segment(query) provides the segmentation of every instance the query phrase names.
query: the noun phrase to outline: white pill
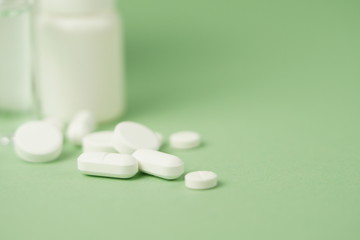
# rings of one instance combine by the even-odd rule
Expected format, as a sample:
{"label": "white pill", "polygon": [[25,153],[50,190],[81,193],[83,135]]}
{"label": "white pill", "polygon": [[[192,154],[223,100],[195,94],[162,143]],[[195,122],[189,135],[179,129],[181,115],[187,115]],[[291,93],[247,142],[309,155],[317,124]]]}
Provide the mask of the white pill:
{"label": "white pill", "polygon": [[203,189],[207,189],[215,187],[217,184],[217,175],[214,173],[210,171],[195,171],[197,172],[192,172],[185,175],[185,186],[191,189],[196,189],[200,190]]}
{"label": "white pill", "polygon": [[44,162],[51,161],[55,159],[61,154],[63,142],[63,137],[61,132],[57,128],[50,124],[46,122],[42,121],[32,121],[24,124],[19,127],[16,131],[14,135],[14,148],[16,153],[21,159],[32,162]]}
{"label": "white pill", "polygon": [[133,122],[121,122],[115,127],[113,141],[113,146],[118,152],[131,154],[138,149],[148,149],[159,150],[160,144],[158,137],[152,130],[145,126],[141,124]]}
{"label": "white pill", "polygon": [[113,133],[112,131],[101,131],[97,132],[94,132],[87,135],[82,139],[82,143],[83,151],[86,152],[115,152],[115,150],[112,143]]}
{"label": "white pill", "polygon": [[156,136],[158,137],[159,145],[160,146],[162,146],[164,143],[164,137],[161,133],[157,132],[155,132]]}
{"label": "white pill", "polygon": [[1,145],[5,146],[10,145],[11,141],[12,141],[11,138],[10,138],[6,136],[0,136],[0,145]]}
{"label": "white pill", "polygon": [[198,133],[190,131],[183,131],[174,133],[170,136],[170,144],[173,148],[180,149],[188,149],[196,147],[200,144],[201,138],[200,140],[200,136]]}
{"label": "white pill", "polygon": [[67,131],[67,139],[71,142],[75,144],[80,145],[82,142],[83,137],[84,137],[88,134],[94,131],[96,127],[96,123],[95,116],[89,111],[82,111],[77,114],[76,114],[72,120],[69,124]]}
{"label": "white pill", "polygon": [[184,172],[184,163],[181,159],[176,156],[161,152],[153,150],[147,149],[141,149],[136,151],[133,155],[134,158],[138,160],[139,164],[139,168],[142,172],[162,178],[167,179],[175,179],[181,176]]}
{"label": "white pill", "polygon": [[63,132],[65,127],[65,123],[60,119],[55,117],[48,117],[42,120],[46,122],[47,122],[52,125],[59,129],[62,133]]}
{"label": "white pill", "polygon": [[138,171],[138,164],[137,160],[130,155],[126,154],[113,153],[97,152],[87,152],[81,154],[78,158],[77,163],[78,169],[83,173],[87,175],[91,175],[108,177],[121,178],[130,178],[134,176]]}

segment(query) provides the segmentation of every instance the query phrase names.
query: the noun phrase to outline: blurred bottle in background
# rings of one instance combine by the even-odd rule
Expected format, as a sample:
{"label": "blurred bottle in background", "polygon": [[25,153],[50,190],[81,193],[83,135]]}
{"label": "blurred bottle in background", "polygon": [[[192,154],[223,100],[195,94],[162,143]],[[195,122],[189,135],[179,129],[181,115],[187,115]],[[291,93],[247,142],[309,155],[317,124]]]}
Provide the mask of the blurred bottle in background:
{"label": "blurred bottle in background", "polygon": [[9,141],[13,132],[20,123],[34,117],[34,110],[32,72],[32,63],[31,59],[32,45],[31,23],[32,7],[32,3],[27,0],[0,0],[0,145],[6,145]]}
{"label": "blurred bottle in background", "polygon": [[30,111],[33,106],[32,91],[32,79],[31,46],[31,12],[32,4],[26,0],[0,0],[0,107],[1,115],[20,114]]}
{"label": "blurred bottle in background", "polygon": [[92,111],[99,122],[114,120],[120,116],[124,110],[125,104],[124,92],[122,38],[121,24],[119,14],[117,13],[114,0],[40,0],[39,9],[35,19],[36,39],[36,89],[39,97],[41,117],[56,117],[67,122],[79,111],[85,109]]}

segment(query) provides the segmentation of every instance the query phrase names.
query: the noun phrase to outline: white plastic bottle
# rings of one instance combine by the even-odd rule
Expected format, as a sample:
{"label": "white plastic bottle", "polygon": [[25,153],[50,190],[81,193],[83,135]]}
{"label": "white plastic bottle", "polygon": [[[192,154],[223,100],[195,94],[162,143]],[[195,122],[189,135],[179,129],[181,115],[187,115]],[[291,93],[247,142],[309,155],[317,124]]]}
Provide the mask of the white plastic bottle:
{"label": "white plastic bottle", "polygon": [[116,10],[114,0],[41,0],[36,21],[36,40],[37,52],[36,82],[40,105],[40,111],[43,117],[57,117],[67,122],[78,112],[84,109],[91,111],[99,122],[110,121],[120,116],[125,107],[123,69],[122,35],[120,18]]}
{"label": "white plastic bottle", "polygon": [[32,6],[30,1],[26,0],[0,0],[0,110],[1,114],[8,113],[22,114],[29,111],[32,106],[32,82],[31,59],[31,10]]}

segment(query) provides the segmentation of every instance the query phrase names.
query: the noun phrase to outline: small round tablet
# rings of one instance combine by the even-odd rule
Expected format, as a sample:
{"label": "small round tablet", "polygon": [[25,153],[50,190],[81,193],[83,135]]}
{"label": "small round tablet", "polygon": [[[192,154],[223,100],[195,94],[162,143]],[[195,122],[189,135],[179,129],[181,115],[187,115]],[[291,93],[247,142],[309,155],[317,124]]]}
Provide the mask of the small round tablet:
{"label": "small round tablet", "polygon": [[9,137],[5,136],[0,136],[0,145],[6,146],[10,144],[11,143],[11,139]]}
{"label": "small round tablet", "polygon": [[195,172],[191,172],[185,175],[185,186],[188,188],[193,189],[197,189],[199,190],[212,188],[216,186],[217,184],[217,175],[214,173],[210,171],[197,171]]}
{"label": "small round tablet", "polygon": [[130,154],[139,149],[146,149],[159,150],[160,144],[158,137],[152,130],[145,126],[141,124],[133,122],[121,122],[115,127],[113,139],[113,145],[116,150],[121,153],[126,153]]}
{"label": "small round tablet", "polygon": [[201,138],[200,140],[200,136],[198,133],[190,131],[183,131],[174,133],[170,136],[170,144],[173,148],[180,149],[188,149],[196,147],[200,144]]}
{"label": "small round tablet", "polygon": [[113,133],[112,131],[101,131],[97,132],[94,132],[87,135],[82,139],[82,143],[83,151],[86,152],[115,152],[115,150],[112,143]]}
{"label": "small round tablet", "polygon": [[63,137],[59,129],[52,125],[46,122],[42,121],[32,121],[24,124],[19,127],[16,131],[14,135],[14,146],[16,154],[22,159],[27,161],[34,162],[44,162],[51,161],[57,158],[60,154],[62,150],[63,141]]}

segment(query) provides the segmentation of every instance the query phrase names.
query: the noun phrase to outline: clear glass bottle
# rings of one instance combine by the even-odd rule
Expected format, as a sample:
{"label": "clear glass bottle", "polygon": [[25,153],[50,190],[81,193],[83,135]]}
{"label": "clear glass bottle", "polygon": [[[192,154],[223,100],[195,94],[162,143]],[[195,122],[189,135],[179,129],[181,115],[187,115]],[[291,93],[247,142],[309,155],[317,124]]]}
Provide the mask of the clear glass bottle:
{"label": "clear glass bottle", "polygon": [[11,134],[17,124],[32,115],[34,107],[33,98],[32,78],[31,45],[31,18],[32,2],[28,0],[0,0],[0,136],[6,134]]}

